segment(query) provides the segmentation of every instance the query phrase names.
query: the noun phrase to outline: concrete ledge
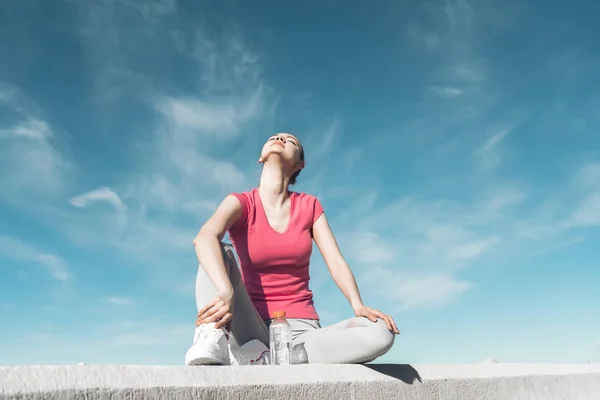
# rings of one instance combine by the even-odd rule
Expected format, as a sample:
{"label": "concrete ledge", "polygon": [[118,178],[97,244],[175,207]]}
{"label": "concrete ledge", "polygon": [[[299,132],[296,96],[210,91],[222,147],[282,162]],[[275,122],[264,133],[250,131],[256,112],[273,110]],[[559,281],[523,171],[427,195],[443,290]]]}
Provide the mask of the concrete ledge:
{"label": "concrete ledge", "polygon": [[312,365],[232,367],[227,366],[199,367],[97,366],[24,366],[0,367],[0,399],[165,399],[246,399],[250,400],[285,399],[420,399],[435,400],[458,399],[526,399],[531,400],[600,399],[600,364],[497,364],[475,365],[404,365],[372,364],[368,365]]}

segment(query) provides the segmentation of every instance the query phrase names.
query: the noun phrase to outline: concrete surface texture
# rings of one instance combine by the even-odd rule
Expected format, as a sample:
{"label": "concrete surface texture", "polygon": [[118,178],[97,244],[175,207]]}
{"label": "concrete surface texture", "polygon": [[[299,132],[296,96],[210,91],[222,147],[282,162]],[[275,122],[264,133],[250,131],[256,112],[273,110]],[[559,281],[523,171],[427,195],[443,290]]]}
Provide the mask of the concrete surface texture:
{"label": "concrete surface texture", "polygon": [[370,364],[366,365],[233,366],[192,367],[108,366],[16,366],[0,367],[0,399],[205,399],[246,399],[250,400],[285,399],[389,399],[426,400],[514,399],[543,400],[578,399],[600,400],[600,364],[502,364],[468,365],[413,365]]}

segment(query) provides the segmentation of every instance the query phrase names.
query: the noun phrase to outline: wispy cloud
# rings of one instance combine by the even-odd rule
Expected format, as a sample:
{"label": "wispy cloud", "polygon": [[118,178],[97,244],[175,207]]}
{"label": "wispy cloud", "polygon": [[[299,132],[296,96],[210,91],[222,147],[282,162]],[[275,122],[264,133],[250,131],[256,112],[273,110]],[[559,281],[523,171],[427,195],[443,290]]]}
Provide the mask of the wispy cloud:
{"label": "wispy cloud", "polygon": [[[102,84],[98,95],[104,100],[133,99],[149,113],[152,124],[141,124],[148,134],[134,143],[130,151],[135,152],[133,169],[107,188],[101,188],[69,198],[70,204],[86,209],[62,219],[66,231],[73,240],[111,247],[143,261],[146,266],[163,266],[166,260],[173,265],[176,260],[189,260],[192,239],[199,227],[197,221],[213,210],[225,194],[251,185],[248,174],[238,168],[233,157],[216,156],[221,151],[239,151],[238,140],[258,122],[264,125],[268,121],[276,102],[271,89],[262,75],[261,60],[244,42],[243,37],[233,29],[219,37],[211,36],[201,29],[181,30],[165,22],[176,10],[166,2],[163,13],[153,9],[150,24],[143,15],[145,3],[129,1],[128,12],[117,14],[103,2],[82,13],[92,20],[83,34],[97,68],[93,72],[96,81]],[[162,78],[136,61],[143,56],[153,57],[157,54],[175,59],[191,74],[181,87],[170,76]],[[173,281],[172,287],[180,287],[183,274],[178,273],[189,269],[187,265],[179,261],[180,269],[147,268],[148,273],[163,283]],[[138,84],[117,85],[117,81],[107,79],[109,70],[135,73]],[[91,208],[92,202],[105,202],[113,205],[120,213],[110,213],[99,207]],[[120,40],[105,42],[102,31],[109,29]],[[104,88],[113,86],[117,92],[113,98]],[[152,43],[152,52],[147,52],[147,43]],[[127,220],[126,224],[120,223],[119,218]]]}
{"label": "wispy cloud", "polygon": [[126,207],[118,195],[108,187],[102,187],[70,198],[69,201],[70,204],[76,207],[82,208],[87,206],[91,203],[98,202],[107,202],[113,205],[117,211],[125,211]]}
{"label": "wispy cloud", "polygon": [[129,0],[128,2],[130,7],[137,9],[147,21],[152,22],[157,18],[174,13],[177,9],[176,4],[176,0],[158,0],[154,2],[150,2],[137,0]]}
{"label": "wispy cloud", "polygon": [[571,216],[568,219],[565,224],[565,228],[582,227],[595,226],[600,225],[600,191],[591,194],[582,200]]}
{"label": "wispy cloud", "polygon": [[106,299],[107,302],[117,306],[133,306],[135,303],[132,299],[124,297],[110,297]]}
{"label": "wispy cloud", "polygon": [[146,150],[149,164],[142,167],[146,174],[134,178],[129,184],[145,203],[159,202],[167,206],[186,204],[205,204],[218,202],[225,192],[248,185],[248,176],[231,161],[214,157],[208,151],[229,144],[257,121],[267,121],[275,103],[270,89],[261,74],[260,59],[234,34],[213,40],[199,30],[194,34],[191,47],[182,51],[187,52],[187,62],[194,66],[200,77],[196,91],[191,95],[156,94],[152,106],[157,112],[158,119],[152,143]]}
{"label": "wispy cloud", "polygon": [[190,201],[182,205],[182,209],[194,213],[199,213],[214,212],[218,206],[218,202],[214,201]]}
{"label": "wispy cloud", "polygon": [[434,31],[427,31],[418,25],[414,23],[407,24],[406,31],[406,35],[410,43],[413,43],[417,45],[422,47],[424,50],[429,51],[436,49],[441,44],[441,40],[438,33]]}
{"label": "wispy cloud", "polygon": [[[404,309],[443,306],[472,288],[475,283],[459,278],[466,268],[476,268],[489,260],[501,261],[507,254],[518,253],[526,257],[539,256],[540,250],[551,251],[580,243],[584,238],[580,228],[600,225],[600,193],[590,189],[567,199],[573,211],[565,213],[565,207],[556,208],[562,213],[555,213],[553,207],[541,214],[536,211],[536,201],[542,208],[547,193],[526,192],[518,187],[507,186],[486,192],[480,192],[475,200],[455,201],[443,197],[433,198],[409,196],[385,204],[384,197],[366,207],[348,206],[354,218],[350,224],[345,217],[336,222],[340,244],[350,264],[356,270],[360,282],[366,282],[369,291],[395,302]],[[585,164],[580,170],[573,172],[573,177],[584,175],[594,168]],[[390,284],[389,290],[381,290],[381,285]],[[566,190],[572,193],[577,190]]]}
{"label": "wispy cloud", "polygon": [[11,128],[0,130],[0,137],[10,138],[8,137],[19,138],[23,138],[42,141],[51,136],[51,130],[48,124],[44,121],[30,119],[21,121]]}
{"label": "wispy cloud", "polygon": [[547,240],[555,238],[562,243],[577,243],[585,239],[577,235],[575,242],[572,237],[563,237],[563,235],[571,233],[575,235],[578,229],[587,227],[600,226],[600,186],[593,180],[598,163],[594,160],[581,165],[574,173],[570,181],[564,183],[560,192],[555,193],[553,199],[540,203],[525,219],[515,223],[515,234],[519,237],[537,241]]}
{"label": "wispy cloud", "polygon": [[366,230],[362,230],[357,232],[345,233],[340,239],[344,244],[345,251],[351,259],[363,265],[374,265],[391,262],[394,258],[394,248],[377,234],[371,231]]}
{"label": "wispy cloud", "polygon": [[[355,266],[361,281],[367,282],[370,291],[374,291],[391,300],[390,295],[402,309],[443,306],[471,288],[473,284],[456,278],[457,273],[476,264],[495,248],[503,243],[503,229],[493,230],[488,225],[497,218],[498,213],[502,208],[498,199],[494,195],[482,203],[473,205],[457,203],[446,200],[419,200],[415,198],[404,198],[386,205],[374,204],[357,215],[353,221],[354,228],[340,234],[340,243],[350,263]],[[389,290],[383,290],[375,283],[384,279],[390,286]],[[389,291],[394,294],[383,294]]]}
{"label": "wispy cloud", "polygon": [[341,126],[341,122],[339,117],[334,117],[328,127],[323,131],[315,135],[318,139],[318,145],[314,146],[316,147],[312,149],[311,148],[310,157],[312,161],[317,161],[324,155],[329,152],[333,151],[332,144],[334,143],[335,139],[340,133]]}
{"label": "wispy cloud", "polygon": [[370,269],[369,274],[364,276],[364,282],[372,288],[377,288],[377,292],[385,299],[400,305],[400,308],[405,310],[434,308],[447,305],[474,286],[473,283],[461,281],[446,273],[405,273],[389,268],[374,267]]}
{"label": "wispy cloud", "polygon": [[[93,99],[104,104],[120,101],[125,98],[136,98],[142,95],[151,95],[149,80],[151,73],[151,67],[160,61],[157,49],[169,49],[173,52],[177,50],[178,38],[176,32],[165,28],[163,23],[178,14],[176,0],[161,0],[152,2],[136,0],[123,0],[117,4],[111,0],[99,0],[92,2],[75,2],[80,18],[79,35],[84,44],[83,48],[91,73],[89,77],[93,90]],[[148,62],[144,65],[139,65],[135,61],[138,57],[145,58]],[[173,53],[168,54],[174,58]]]}
{"label": "wispy cloud", "polygon": [[491,136],[482,146],[479,151],[481,153],[485,153],[490,151],[497,147],[506,137],[510,131],[510,129],[503,129],[491,135]]}
{"label": "wispy cloud", "polygon": [[4,257],[20,263],[33,264],[37,264],[43,267],[53,279],[63,282],[69,281],[73,279],[66,261],[57,255],[41,251],[33,245],[14,237],[0,234],[0,257]]}
{"label": "wispy cloud", "polygon": [[592,161],[585,164],[580,168],[575,178],[575,183],[585,188],[590,189],[600,189],[600,162],[596,162]]}
{"label": "wispy cloud", "polygon": [[61,258],[57,256],[50,254],[38,254],[35,259],[46,267],[51,277],[57,280],[62,281],[67,281],[71,279],[71,276],[69,272],[65,261]]}
{"label": "wispy cloud", "polygon": [[432,93],[437,96],[449,98],[452,98],[460,96],[465,92],[462,89],[454,87],[442,86],[431,86],[429,89],[431,93]]}
{"label": "wispy cloud", "polygon": [[476,150],[475,155],[480,159],[481,165],[489,169],[499,166],[502,161],[502,152],[500,148],[501,144],[512,130],[513,129],[505,128],[497,131],[488,137],[482,145]]}
{"label": "wispy cloud", "polygon": [[15,192],[34,194],[56,194],[68,184],[68,176],[74,172],[74,166],[66,160],[54,146],[52,142],[54,134],[50,125],[45,119],[43,113],[36,104],[29,100],[23,92],[13,87],[3,87],[0,99],[0,109],[13,116],[13,123],[0,127],[0,155],[3,170],[11,172],[0,175],[0,184],[4,189],[2,198],[9,200]]}
{"label": "wispy cloud", "polygon": [[156,105],[157,110],[167,118],[168,122],[178,129],[191,130],[196,134],[220,136],[232,136],[240,133],[240,128],[246,123],[255,119],[261,114],[264,102],[262,88],[258,87],[248,98],[241,98],[221,103],[221,104],[196,98],[180,98],[166,97],[158,99]]}

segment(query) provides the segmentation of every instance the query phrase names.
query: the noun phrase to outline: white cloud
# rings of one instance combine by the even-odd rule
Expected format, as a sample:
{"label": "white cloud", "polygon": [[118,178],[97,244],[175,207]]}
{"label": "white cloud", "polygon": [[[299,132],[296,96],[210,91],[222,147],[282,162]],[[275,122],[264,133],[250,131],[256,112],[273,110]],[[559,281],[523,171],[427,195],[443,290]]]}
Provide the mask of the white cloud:
{"label": "white cloud", "polygon": [[217,41],[211,40],[202,32],[197,32],[194,37],[191,56],[201,78],[195,95],[180,96],[166,95],[155,95],[153,106],[160,118],[145,160],[150,161],[141,167],[144,175],[135,177],[129,186],[134,188],[133,193],[146,204],[155,203],[165,205],[175,212],[181,211],[182,205],[213,203],[220,201],[224,194],[234,189],[238,190],[249,185],[249,177],[230,160],[214,157],[210,149],[225,145],[229,146],[229,151],[236,151],[237,138],[257,121],[262,121],[269,116],[274,103],[270,99],[270,91],[261,75],[259,59],[236,35],[226,36]]}
{"label": "white cloud", "polygon": [[505,128],[496,131],[488,137],[482,145],[475,151],[474,155],[479,158],[482,166],[487,169],[492,169],[498,167],[502,161],[503,155],[501,148],[501,144],[512,130],[511,128]]}
{"label": "white cloud", "polygon": [[447,256],[447,259],[451,261],[466,262],[477,259],[493,245],[498,243],[502,240],[497,236],[477,239],[465,244],[461,244],[451,247]]}
{"label": "white cloud", "polygon": [[430,31],[426,31],[421,28],[414,23],[411,23],[407,25],[406,31],[407,37],[410,42],[423,47],[425,50],[430,51],[436,49],[440,45],[442,41],[439,36],[437,32]]}
{"label": "white cloud", "polygon": [[[112,67],[120,71],[133,70],[145,85],[117,85],[118,95],[114,99],[126,97],[135,99],[154,114],[151,124],[143,123],[143,129],[150,132],[135,142],[132,173],[122,175],[122,181],[110,183],[119,189],[118,194],[109,188],[102,188],[70,198],[70,203],[78,207],[89,207],[89,212],[73,213],[58,213],[64,230],[76,243],[113,248],[142,263],[145,271],[157,284],[180,287],[182,274],[189,269],[189,256],[193,257],[192,241],[205,216],[232,190],[241,190],[251,184],[248,175],[237,167],[235,159],[216,155],[226,146],[230,153],[239,152],[240,137],[244,138],[258,120],[263,125],[274,106],[272,92],[261,75],[260,59],[232,30],[214,41],[201,31],[191,33],[161,24],[162,15],[156,15],[150,27],[129,15],[115,15],[104,5],[97,5],[100,9],[92,28],[94,34],[85,36],[98,69],[93,72],[102,87],[115,86],[115,81],[107,82],[105,72]],[[152,42],[152,53],[167,57],[173,52],[173,56],[184,63],[193,78],[180,87],[171,78],[147,80],[144,67],[136,64],[136,57],[144,54],[146,35],[162,38]],[[124,212],[115,214],[99,207],[92,212],[91,201],[105,201]],[[121,39],[117,42],[102,43],[100,32],[107,28]],[[122,26],[116,22],[130,18],[132,26]],[[177,47],[163,38],[177,36]],[[119,215],[126,218],[126,224],[119,221]],[[100,93],[100,97],[107,100],[106,93]],[[185,214],[194,213],[194,219]]]}
{"label": "white cloud", "polygon": [[591,194],[584,199],[583,200],[566,223],[566,227],[583,227],[600,225],[600,192]]}
{"label": "white cloud", "polygon": [[443,86],[431,86],[429,89],[432,94],[442,97],[452,98],[457,97],[463,94],[464,92],[463,90],[455,87]]}
{"label": "white cloud", "polygon": [[113,191],[107,187],[102,187],[70,198],[69,201],[70,204],[76,207],[82,208],[87,207],[90,203],[97,202],[107,202],[113,205],[117,211],[125,211],[126,207],[118,195],[118,194]]}
{"label": "white cloud", "polygon": [[452,29],[463,28],[469,28],[472,23],[474,16],[474,10],[467,0],[462,0],[450,1],[446,0],[441,8],[443,12],[449,20]]}
{"label": "white cloud", "polygon": [[497,189],[486,203],[486,207],[485,212],[491,215],[495,215],[502,212],[505,208],[521,204],[526,199],[527,195],[522,189],[515,187],[504,187]]}
{"label": "white cloud", "polygon": [[213,212],[218,208],[219,203],[215,201],[190,201],[182,205],[182,209],[194,213]]}
{"label": "white cloud", "polygon": [[444,273],[407,273],[379,267],[374,267],[369,269],[368,275],[364,275],[365,282],[375,291],[388,300],[399,302],[400,309],[434,308],[445,306],[473,287],[472,283],[457,280],[453,277]]}
{"label": "white cloud", "polygon": [[600,226],[600,185],[595,179],[598,163],[593,161],[584,164],[572,174],[572,178],[561,186],[561,190],[553,194],[552,199],[547,199],[531,211],[527,217],[515,223],[515,234],[520,237],[538,241],[557,239],[559,244],[553,243],[549,248],[565,247],[564,243],[575,244],[584,240],[582,236],[570,237],[563,237],[570,235],[580,235],[576,230],[587,227]]}
{"label": "white cloud", "polygon": [[109,297],[105,300],[113,305],[120,306],[132,306],[135,304],[133,300],[129,298],[123,297]]}
{"label": "white cloud", "polygon": [[504,187],[489,192],[487,196],[475,201],[456,202],[441,198],[429,199],[414,197],[405,197],[387,204],[380,204],[372,199],[367,203],[361,199],[355,204],[348,204],[350,212],[338,211],[345,217],[334,219],[342,233],[338,233],[341,249],[361,279],[370,282],[378,276],[376,280],[393,279],[388,290],[376,289],[374,284],[368,287],[385,298],[384,292],[391,289],[404,307],[411,308],[443,306],[469,289],[473,285],[455,277],[466,268],[475,268],[493,254],[501,254],[502,249],[512,245],[514,237],[515,205],[520,204],[526,197],[525,193],[515,187]]}
{"label": "white cloud", "polygon": [[22,138],[43,141],[52,135],[49,125],[44,121],[33,119],[28,119],[20,122],[11,128],[0,130],[0,137],[7,137]]}
{"label": "white cloud", "polygon": [[219,103],[212,101],[206,101],[196,98],[176,98],[167,96],[157,100],[156,107],[159,112],[164,115],[175,128],[194,131],[194,134],[199,134],[219,136],[231,136],[239,134],[244,124],[255,119],[261,114],[264,101],[262,87],[258,88],[246,98],[240,98],[230,101]]}
{"label": "white cloud", "polygon": [[[152,95],[151,90],[157,82],[149,77],[155,74],[153,69],[165,56],[165,52],[174,51],[177,47],[177,36],[175,31],[166,26],[165,22],[177,12],[176,0],[159,0],[150,2],[143,0],[121,0],[117,3],[112,0],[100,0],[91,2],[74,2],[76,9],[75,15],[80,18],[78,29],[87,68],[91,73],[88,78],[93,89],[92,100],[106,104],[128,98],[136,98],[141,95],[146,96]],[[98,112],[106,112],[105,107],[99,107]],[[144,58],[145,63],[134,62]],[[174,57],[169,52],[165,57]]]}
{"label": "white cloud", "polygon": [[506,137],[510,133],[511,129],[503,129],[496,132],[488,138],[488,139],[481,147],[479,151],[481,153],[486,153],[491,151],[499,145]]}
{"label": "white cloud", "polygon": [[41,251],[34,246],[22,240],[6,235],[0,234],[0,257],[4,257],[22,263],[35,263],[44,267],[52,278],[61,282],[65,282],[73,279],[66,261],[60,257],[56,255]]}
{"label": "white cloud", "polygon": [[385,263],[390,262],[394,259],[394,247],[384,242],[378,234],[367,230],[346,233],[340,236],[340,241],[343,242],[343,249],[349,255],[348,258],[361,264],[368,265]]}
{"label": "white cloud", "polygon": [[176,0],[159,0],[154,2],[150,2],[143,0],[133,1],[129,0],[130,6],[138,9],[139,11],[147,21],[154,21],[158,18],[174,13],[177,9],[176,4]]}
{"label": "white cloud", "polygon": [[39,254],[36,258],[37,261],[44,265],[47,269],[51,277],[57,280],[62,281],[67,281],[71,279],[71,276],[69,272],[65,261],[61,258],[57,256],[50,254]]}
{"label": "white cloud", "polygon": [[0,108],[4,108],[16,117],[16,122],[0,127],[0,157],[4,173],[0,175],[0,186],[4,188],[2,197],[6,200],[24,202],[24,198],[14,199],[17,193],[32,195],[37,194],[56,194],[68,184],[68,177],[74,170],[73,166],[68,162],[52,144],[54,134],[50,125],[43,117],[43,113],[36,104],[30,101],[25,94],[16,88],[8,88],[3,91],[3,95],[0,99]]}
{"label": "white cloud", "polygon": [[318,139],[318,144],[315,148],[311,150],[310,155],[310,160],[317,162],[322,156],[329,152],[333,150],[332,145],[335,139],[340,132],[340,121],[339,117],[335,117],[324,131],[325,132],[320,132],[316,135],[315,135]]}
{"label": "white cloud", "polygon": [[579,170],[575,176],[575,183],[585,189],[591,189],[600,188],[600,162],[591,161],[583,165]]}

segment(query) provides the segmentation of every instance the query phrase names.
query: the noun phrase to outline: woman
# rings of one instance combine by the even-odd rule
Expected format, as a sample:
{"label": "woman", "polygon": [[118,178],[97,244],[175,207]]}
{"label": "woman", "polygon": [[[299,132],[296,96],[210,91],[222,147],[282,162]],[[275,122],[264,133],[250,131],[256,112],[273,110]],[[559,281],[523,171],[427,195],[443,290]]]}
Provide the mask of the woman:
{"label": "woman", "polygon": [[[268,350],[269,340],[268,326],[273,312],[284,311],[292,329],[294,350],[302,344],[309,363],[363,363],[371,361],[387,352],[393,345],[394,335],[399,333],[394,320],[389,316],[363,304],[352,273],[342,256],[319,201],[311,195],[293,192],[288,189],[304,167],[304,150],[298,139],[290,134],[282,133],[271,137],[263,147],[259,160],[263,165],[259,187],[249,192],[232,194],[226,197],[211,217],[202,227],[193,242],[200,265],[196,283],[196,297],[198,313],[194,343],[186,355],[186,365],[219,364],[261,364]],[[350,303],[356,317],[328,327],[321,328],[309,286],[309,261],[312,250],[312,239],[316,243],[334,280]],[[240,261],[239,270],[231,248],[220,242],[228,231]]]}

